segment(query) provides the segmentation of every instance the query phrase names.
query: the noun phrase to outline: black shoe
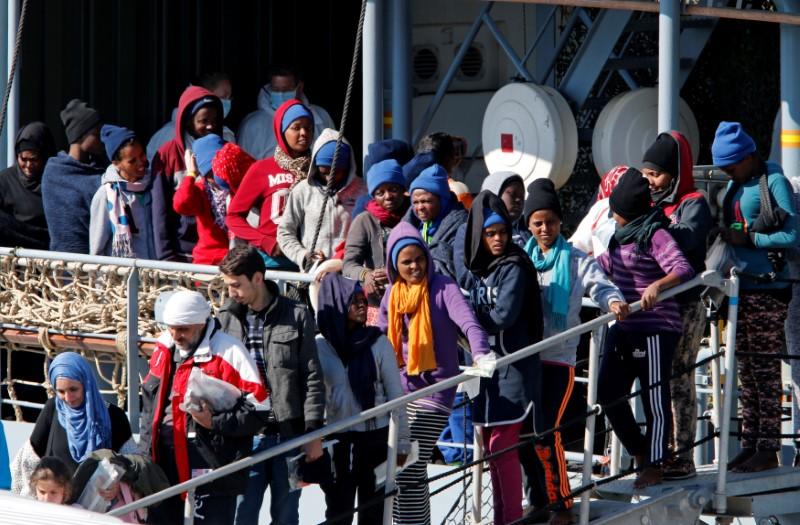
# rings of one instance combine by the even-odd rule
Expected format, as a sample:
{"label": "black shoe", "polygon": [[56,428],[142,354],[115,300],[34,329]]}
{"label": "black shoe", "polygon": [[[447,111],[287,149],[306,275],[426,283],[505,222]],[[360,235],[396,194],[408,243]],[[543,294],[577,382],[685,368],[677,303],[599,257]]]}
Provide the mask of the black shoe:
{"label": "black shoe", "polygon": [[662,465],[662,475],[664,480],[680,480],[693,478],[697,475],[694,462],[691,460],[680,457],[673,457],[664,461]]}

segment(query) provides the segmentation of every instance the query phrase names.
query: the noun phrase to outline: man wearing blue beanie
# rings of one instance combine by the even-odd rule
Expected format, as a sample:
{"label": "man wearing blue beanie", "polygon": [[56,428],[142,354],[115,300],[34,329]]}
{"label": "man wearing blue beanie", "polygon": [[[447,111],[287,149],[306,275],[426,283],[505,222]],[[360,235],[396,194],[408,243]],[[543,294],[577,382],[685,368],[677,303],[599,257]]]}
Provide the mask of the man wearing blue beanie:
{"label": "man wearing blue beanie", "polygon": [[453,261],[453,248],[459,226],[466,222],[468,212],[450,191],[447,172],[441,165],[433,164],[420,172],[410,185],[411,207],[405,219],[420,230],[422,236],[428,245],[434,260],[436,271],[455,278],[455,267]]}
{"label": "man wearing blue beanie", "polygon": [[[763,161],[758,155],[755,143],[737,122],[720,122],[712,147],[712,160],[731,178],[723,202],[723,228],[720,233],[721,238],[732,246],[737,257],[745,265],[746,273],[742,273],[737,326],[736,352],[743,355],[738,359],[738,373],[741,381],[742,425],[741,451],[728,465],[735,472],[756,472],[777,467],[780,447],[782,385],[779,360],[776,355],[785,343],[784,325],[792,292],[785,263],[785,249],[797,246],[797,217],[792,189],[779,165]],[[763,205],[761,181],[766,181],[772,211]],[[750,357],[753,353],[762,354],[759,358]]]}

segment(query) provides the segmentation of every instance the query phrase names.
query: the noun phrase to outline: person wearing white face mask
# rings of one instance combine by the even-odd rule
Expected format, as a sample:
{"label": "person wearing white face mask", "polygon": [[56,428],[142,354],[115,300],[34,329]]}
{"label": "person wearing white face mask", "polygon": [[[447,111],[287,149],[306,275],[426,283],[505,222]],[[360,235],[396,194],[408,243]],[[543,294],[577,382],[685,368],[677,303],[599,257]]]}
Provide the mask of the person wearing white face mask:
{"label": "person wearing white face mask", "polygon": [[[191,85],[201,86],[210,91],[219,98],[222,103],[224,119],[228,117],[232,106],[232,83],[229,75],[222,72],[215,72],[202,75],[191,81]],[[154,133],[147,145],[146,149],[147,159],[151,162],[156,153],[161,146],[175,136],[175,121],[177,113],[177,107],[172,111],[170,120],[163,125],[159,130]],[[223,139],[227,142],[231,142],[236,143],[236,137],[233,131],[226,126],[223,126]]]}
{"label": "person wearing white face mask", "polygon": [[314,129],[314,137],[318,137],[324,128],[334,128],[334,122],[326,110],[321,107],[310,103],[304,92],[304,83],[297,71],[289,67],[281,66],[276,66],[270,69],[269,77],[270,81],[260,89],[257,98],[257,110],[247,115],[240,124],[237,136],[238,145],[258,160],[273,156],[277,143],[272,127],[275,112],[284,102],[295,98],[301,101],[313,113]]}

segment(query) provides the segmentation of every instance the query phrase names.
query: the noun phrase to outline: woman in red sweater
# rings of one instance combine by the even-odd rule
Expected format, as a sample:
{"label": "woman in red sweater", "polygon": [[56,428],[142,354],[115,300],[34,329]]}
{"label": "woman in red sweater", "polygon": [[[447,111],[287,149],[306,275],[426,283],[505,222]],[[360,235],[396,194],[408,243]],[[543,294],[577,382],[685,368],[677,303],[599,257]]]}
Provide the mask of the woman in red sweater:
{"label": "woman in red sweater", "polygon": [[192,251],[192,261],[196,264],[218,265],[227,253],[232,238],[225,223],[229,198],[235,193],[244,172],[255,160],[234,144],[226,143],[218,135],[212,134],[196,140],[194,144],[194,151],[187,150],[185,157],[187,173],[175,194],[173,201],[174,210],[181,215],[196,217],[198,240]]}
{"label": "woman in red sweater", "polygon": [[297,271],[298,267],[282,254],[276,239],[278,228],[289,192],[294,185],[307,176],[310,160],[310,149],[313,143],[314,124],[312,112],[297,99],[291,99],[282,104],[276,111],[273,121],[273,129],[278,143],[273,157],[257,161],[247,172],[241,184],[241,189],[232,200],[228,209],[227,224],[235,238],[244,240],[258,249],[264,259],[267,269]]}

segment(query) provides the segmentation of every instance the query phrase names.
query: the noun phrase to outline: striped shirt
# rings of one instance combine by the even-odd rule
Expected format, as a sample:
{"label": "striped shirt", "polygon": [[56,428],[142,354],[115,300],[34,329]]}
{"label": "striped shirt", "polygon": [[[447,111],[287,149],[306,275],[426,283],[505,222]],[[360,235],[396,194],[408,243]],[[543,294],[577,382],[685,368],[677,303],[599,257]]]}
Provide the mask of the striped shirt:
{"label": "striped shirt", "polygon": [[[664,229],[658,229],[653,236],[648,251],[641,253],[637,249],[635,243],[620,245],[612,238],[609,250],[598,257],[597,261],[603,270],[622,292],[627,302],[632,303],[639,300],[646,287],[670,273],[678,274],[682,283],[694,277],[694,271],[671,235]],[[673,299],[657,302],[653,309],[635,313],[619,323],[620,328],[629,331],[650,333],[654,331],[683,332],[678,303]]]}

